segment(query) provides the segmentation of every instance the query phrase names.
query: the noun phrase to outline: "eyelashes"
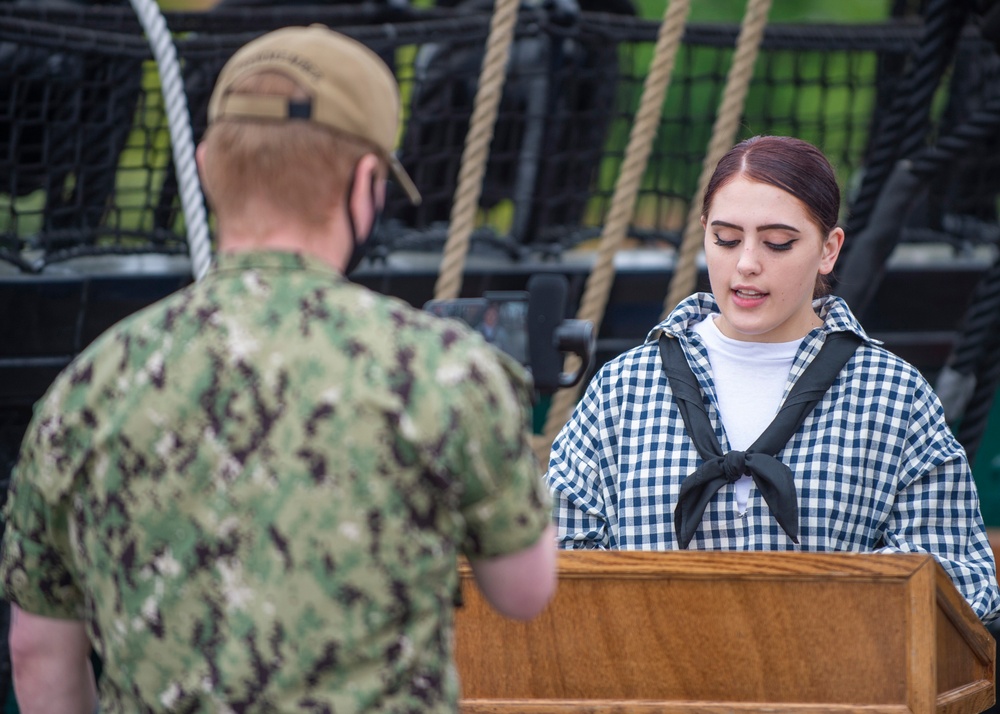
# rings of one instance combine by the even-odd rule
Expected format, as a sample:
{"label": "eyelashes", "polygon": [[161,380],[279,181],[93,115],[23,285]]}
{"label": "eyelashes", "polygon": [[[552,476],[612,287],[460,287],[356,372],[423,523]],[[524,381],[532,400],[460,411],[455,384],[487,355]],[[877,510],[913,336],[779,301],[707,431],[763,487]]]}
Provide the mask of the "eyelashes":
{"label": "eyelashes", "polygon": [[[783,243],[779,243],[765,242],[764,245],[771,250],[777,252],[785,252],[790,250],[798,239],[793,239]],[[718,234],[714,234],[715,238],[715,245],[725,248],[732,248],[737,246],[741,241],[740,239],[726,240],[721,238]]]}

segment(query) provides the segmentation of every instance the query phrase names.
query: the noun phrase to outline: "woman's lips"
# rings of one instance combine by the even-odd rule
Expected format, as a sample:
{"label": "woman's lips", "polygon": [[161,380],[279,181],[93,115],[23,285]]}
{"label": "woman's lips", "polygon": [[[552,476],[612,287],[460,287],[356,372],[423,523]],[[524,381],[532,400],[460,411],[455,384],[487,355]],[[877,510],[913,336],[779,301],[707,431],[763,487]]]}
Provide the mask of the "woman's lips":
{"label": "woman's lips", "polygon": [[732,292],[733,296],[733,301],[737,306],[744,307],[752,307],[760,304],[767,297],[767,293],[765,292],[749,288],[734,288]]}

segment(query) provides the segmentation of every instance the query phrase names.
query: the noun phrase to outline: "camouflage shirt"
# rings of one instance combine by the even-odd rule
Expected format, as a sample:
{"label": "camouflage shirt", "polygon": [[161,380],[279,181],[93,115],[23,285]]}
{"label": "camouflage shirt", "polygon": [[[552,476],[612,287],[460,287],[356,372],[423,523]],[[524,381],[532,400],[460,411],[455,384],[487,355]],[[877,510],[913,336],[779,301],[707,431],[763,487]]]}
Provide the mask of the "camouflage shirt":
{"label": "camouflage shirt", "polygon": [[550,519],[550,503],[530,446],[528,377],[521,367],[455,321],[436,318],[349,282],[323,264],[291,253],[226,254],[204,280],[133,315],[106,332],[62,373],[36,408],[13,477],[0,570],[4,596],[32,614],[83,620],[103,664],[100,693],[103,714],[156,711],[270,712],[455,711],[459,689],[451,651],[458,554],[483,558],[517,551],[534,543]]}

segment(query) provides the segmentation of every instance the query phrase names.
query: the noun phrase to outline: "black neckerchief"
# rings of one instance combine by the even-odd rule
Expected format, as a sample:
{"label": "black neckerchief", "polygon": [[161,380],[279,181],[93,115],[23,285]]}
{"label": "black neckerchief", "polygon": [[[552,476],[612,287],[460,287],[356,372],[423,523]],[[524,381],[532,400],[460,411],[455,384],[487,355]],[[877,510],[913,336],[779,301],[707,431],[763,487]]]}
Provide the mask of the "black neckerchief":
{"label": "black neckerchief", "polygon": [[793,475],[788,467],[775,458],[825,393],[862,341],[860,337],[850,331],[829,334],[819,353],[798,379],[771,424],[746,451],[733,451],[723,454],[706,410],[700,389],[677,339],[662,334],[659,340],[660,357],[687,430],[704,462],[683,481],[674,513],[675,530],[682,548],[687,548],[710,500],[723,485],[734,482],[746,473],[752,477],[778,523],[794,542],[798,544],[798,507]]}

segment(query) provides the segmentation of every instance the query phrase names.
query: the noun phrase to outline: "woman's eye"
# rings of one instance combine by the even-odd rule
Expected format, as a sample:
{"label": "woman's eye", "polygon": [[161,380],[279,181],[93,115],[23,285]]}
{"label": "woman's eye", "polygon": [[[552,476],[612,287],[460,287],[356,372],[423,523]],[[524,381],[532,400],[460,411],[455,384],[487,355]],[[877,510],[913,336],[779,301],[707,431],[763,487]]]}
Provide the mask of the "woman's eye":
{"label": "woman's eye", "polygon": [[730,247],[734,247],[739,244],[739,239],[730,240],[726,240],[722,238],[717,234],[715,234],[715,243],[717,246],[729,248]]}
{"label": "woman's eye", "polygon": [[790,240],[783,243],[765,243],[769,248],[775,251],[787,251],[791,249],[796,240]]}

